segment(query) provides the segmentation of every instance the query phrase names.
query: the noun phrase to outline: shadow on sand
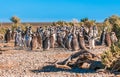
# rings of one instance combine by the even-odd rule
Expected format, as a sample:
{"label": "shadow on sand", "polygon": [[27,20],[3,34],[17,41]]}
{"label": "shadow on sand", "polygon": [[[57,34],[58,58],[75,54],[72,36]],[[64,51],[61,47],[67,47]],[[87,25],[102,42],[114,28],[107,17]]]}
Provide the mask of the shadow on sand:
{"label": "shadow on sand", "polygon": [[57,68],[53,65],[47,65],[49,66],[45,66],[40,69],[29,70],[34,73],[48,72],[57,72],[61,71],[75,73],[95,73],[95,70],[82,69],[78,68],[66,69]]}

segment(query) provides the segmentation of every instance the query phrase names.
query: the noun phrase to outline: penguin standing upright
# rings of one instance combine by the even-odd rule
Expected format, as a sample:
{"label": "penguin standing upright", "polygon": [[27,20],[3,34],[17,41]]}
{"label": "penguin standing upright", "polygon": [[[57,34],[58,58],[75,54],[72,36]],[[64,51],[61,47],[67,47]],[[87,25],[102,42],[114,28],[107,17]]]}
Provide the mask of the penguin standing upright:
{"label": "penguin standing upright", "polygon": [[90,49],[94,49],[95,47],[95,38],[96,36],[95,31],[93,26],[91,26],[89,32],[89,41],[88,39],[89,43],[89,47]]}
{"label": "penguin standing upright", "polygon": [[103,45],[105,44],[105,38],[107,27],[105,27],[101,34],[100,39],[100,44]]}
{"label": "penguin standing upright", "polygon": [[51,31],[50,32],[50,47],[53,48],[55,47],[56,35],[53,30]]}
{"label": "penguin standing upright", "polygon": [[87,49],[85,45],[85,42],[84,37],[82,32],[79,32],[78,36],[79,48],[84,50],[88,50]]}
{"label": "penguin standing upright", "polygon": [[37,38],[38,46],[37,48],[41,49],[42,47],[42,34],[38,32],[37,34]]}
{"label": "penguin standing upright", "polygon": [[111,32],[111,35],[110,36],[112,44],[116,43],[118,41],[118,37],[117,39],[115,32]]}
{"label": "penguin standing upright", "polygon": [[65,42],[65,45],[68,50],[71,50],[71,47],[72,35],[70,32],[66,37],[67,38]]}
{"label": "penguin standing upright", "polygon": [[57,41],[58,47],[62,47],[65,48],[64,42],[62,41],[64,41],[62,36],[60,32],[58,32],[57,35]]}
{"label": "penguin standing upright", "polygon": [[77,51],[79,48],[78,41],[77,37],[75,33],[75,28],[74,26],[73,30],[71,43],[71,47],[73,51]]}
{"label": "penguin standing upright", "polygon": [[49,50],[50,48],[50,40],[48,31],[45,31],[43,35],[43,50]]}
{"label": "penguin standing upright", "polygon": [[10,42],[12,33],[11,29],[8,29],[5,34],[5,39],[6,43]]}
{"label": "penguin standing upright", "polygon": [[43,29],[44,28],[41,27],[37,28],[36,34],[37,32],[37,37],[38,47],[36,48],[41,49],[42,49],[42,39],[43,33]]}
{"label": "penguin standing upright", "polygon": [[105,38],[105,42],[108,47],[110,47],[112,43],[111,42],[110,33],[106,33]]}
{"label": "penguin standing upright", "polygon": [[31,50],[36,49],[37,49],[38,46],[37,41],[37,37],[35,33],[32,34],[32,39],[30,45]]}

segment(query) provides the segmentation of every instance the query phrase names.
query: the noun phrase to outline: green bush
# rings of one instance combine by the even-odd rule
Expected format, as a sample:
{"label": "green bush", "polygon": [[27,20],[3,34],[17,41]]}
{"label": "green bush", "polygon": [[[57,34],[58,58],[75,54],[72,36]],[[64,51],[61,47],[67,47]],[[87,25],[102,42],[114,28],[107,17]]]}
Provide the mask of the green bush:
{"label": "green bush", "polygon": [[105,51],[102,55],[101,58],[102,63],[107,67],[107,68],[112,69],[114,65],[113,64],[119,57],[120,59],[120,48],[117,46],[116,46],[113,44],[110,49],[110,50]]}
{"label": "green bush", "polygon": [[7,29],[2,27],[1,29],[0,27],[0,34],[5,34],[5,33]]}
{"label": "green bush", "polygon": [[120,41],[120,25],[116,24],[113,25],[113,30],[116,34],[116,35]]}

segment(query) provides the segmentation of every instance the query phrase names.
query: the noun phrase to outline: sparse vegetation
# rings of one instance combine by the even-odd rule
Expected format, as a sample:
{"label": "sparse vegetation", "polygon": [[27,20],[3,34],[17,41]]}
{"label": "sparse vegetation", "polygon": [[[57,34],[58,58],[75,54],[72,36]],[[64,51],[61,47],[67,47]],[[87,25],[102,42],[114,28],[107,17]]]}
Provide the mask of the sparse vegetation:
{"label": "sparse vegetation", "polygon": [[[55,62],[57,60],[53,60],[57,58],[56,57],[56,54],[58,58],[57,59],[58,59],[62,58],[60,59],[62,60],[66,58],[66,55],[63,59],[63,55],[64,57],[65,53],[70,54],[67,57],[73,53],[71,52],[66,52],[66,50],[63,50],[65,51],[61,53],[61,48],[60,50],[58,49],[54,49],[57,51],[54,53],[52,53],[48,51],[44,52],[40,52],[38,51],[37,53],[33,52],[29,53],[30,52],[25,52],[26,54],[23,53],[22,56],[21,55],[17,58],[19,60],[21,60],[20,63],[19,67],[20,66],[24,68],[21,69],[27,68],[26,66],[30,66],[30,68],[33,62],[33,66],[32,67],[36,66],[37,69],[40,65],[39,66],[40,63],[42,67],[43,65],[45,66],[43,63],[42,65],[41,63],[43,62],[42,60],[44,60],[44,63],[46,64],[44,59],[47,58],[47,61],[51,60],[51,62]],[[106,26],[108,26],[108,32],[114,31],[117,35],[118,39],[120,39],[120,18],[115,16],[112,16],[108,18],[102,23],[98,23],[94,20],[89,20],[88,18],[84,18],[80,20],[82,21],[76,23],[76,21],[74,22],[67,22],[63,21],[53,22],[53,24],[51,25],[47,25],[43,26],[43,28],[47,28],[49,26],[73,26],[74,24],[80,26],[84,24],[89,28],[90,28],[90,26],[96,25],[98,28],[100,34],[100,31]],[[95,51],[100,52],[98,51],[103,51],[102,49],[107,50],[106,51],[102,54],[101,59],[102,57],[102,62],[106,67],[106,68],[111,70],[114,71],[119,71],[120,69],[120,59],[119,61],[120,57],[120,42],[119,42],[116,44],[111,46],[110,50],[108,50],[105,49],[107,48],[103,46],[103,48],[99,48],[97,49],[96,47],[96,50],[91,50],[95,53],[97,53],[93,51]],[[93,54],[87,52],[83,54],[82,52],[79,56],[80,57],[78,57],[74,59],[74,57],[70,62],[69,60],[68,66],[72,67],[72,66],[76,66],[77,63],[77,67],[81,68],[85,67],[86,69],[86,66],[91,65],[93,67],[97,66],[97,64],[93,65],[90,64],[94,64],[95,61],[99,59],[99,57],[96,57],[96,54],[94,59],[94,57],[92,57]],[[9,25],[10,28],[15,29],[18,27],[18,23],[22,30],[25,30],[26,26],[32,26],[32,30],[35,31],[36,29],[36,27],[31,25],[32,24],[24,24],[20,23],[20,19],[17,17],[12,17],[11,20],[13,23],[10,27]],[[9,27],[6,27],[6,28],[2,26],[0,29],[0,33],[3,34],[4,34],[6,30]],[[24,61],[24,60],[28,60],[27,61],[25,61],[25,63],[23,63],[23,66],[21,65],[21,61],[24,62]],[[21,56],[22,58],[25,57],[29,59],[26,59],[22,60],[21,59]],[[59,57],[59,55],[62,55],[62,57]],[[40,58],[39,59],[37,58],[36,57],[36,56]],[[30,61],[32,57],[32,59],[34,60]],[[71,66],[71,65],[73,61],[73,65]],[[36,65],[37,63],[38,65],[37,67]],[[45,55],[45,56],[43,55],[44,53]],[[6,59],[6,57],[3,58]],[[22,68],[18,67],[20,69]],[[73,67],[72,69],[70,70],[74,69]],[[3,47],[5,46],[0,46]],[[13,53],[12,50],[11,52]],[[29,61],[29,63],[27,62],[28,61]],[[12,46],[11,48],[13,48]],[[42,55],[42,59],[41,58]],[[14,57],[12,58],[14,59]],[[9,59],[11,59],[10,57]],[[91,68],[90,66],[89,68]],[[94,69],[96,69],[95,67]],[[22,71],[21,73],[23,73]],[[28,56],[29,54],[29,57]],[[15,57],[16,58],[16,55]],[[101,61],[100,62],[101,64]],[[48,68],[47,69],[48,71]],[[51,69],[50,70],[51,72]]]}
{"label": "sparse vegetation", "polygon": [[[120,48],[118,46],[112,45],[110,49],[105,51],[102,55],[101,58],[103,59],[101,59],[103,64],[107,67],[105,68],[111,69],[109,70],[114,71],[116,67],[118,67],[120,71],[120,66],[117,66],[120,65],[120,61],[118,60],[120,57]],[[117,64],[118,65],[116,65],[116,64]]]}
{"label": "sparse vegetation", "polygon": [[15,24],[21,23],[20,22],[20,18],[16,17],[18,16],[14,16],[11,18],[9,19]]}
{"label": "sparse vegetation", "polygon": [[9,19],[13,22],[12,28],[12,31],[16,29],[19,25],[20,21],[20,18],[16,17],[18,16],[14,16]]}
{"label": "sparse vegetation", "polygon": [[120,57],[120,17],[115,15],[112,16],[108,18],[104,21],[104,25],[108,26],[108,31],[114,31],[115,32],[118,39],[118,42],[114,45],[111,46],[110,50],[105,51],[102,55],[102,61],[105,66],[106,64],[106,67],[112,71],[113,73],[113,71],[117,71],[118,72],[119,71],[120,73],[120,59],[119,61]]}
{"label": "sparse vegetation", "polygon": [[0,34],[5,34],[7,28],[5,28],[1,27],[0,30]]}

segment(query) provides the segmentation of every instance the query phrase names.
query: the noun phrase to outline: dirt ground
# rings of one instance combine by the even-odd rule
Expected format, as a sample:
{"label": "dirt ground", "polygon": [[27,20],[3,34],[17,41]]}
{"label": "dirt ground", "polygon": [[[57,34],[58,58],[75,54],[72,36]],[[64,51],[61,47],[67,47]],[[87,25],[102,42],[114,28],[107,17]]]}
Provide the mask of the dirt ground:
{"label": "dirt ground", "polygon": [[[71,51],[66,51],[65,49],[61,48],[57,48],[51,49],[48,51],[38,50],[40,49],[34,50],[32,51],[28,49],[24,49],[19,47],[12,47],[15,45],[12,43],[7,43],[9,44],[1,43],[0,44],[0,52],[1,50],[0,59],[0,77],[116,77],[114,76],[116,75],[112,74],[96,73],[94,70],[90,70],[77,68],[74,68],[70,70],[61,69],[53,67],[56,60],[60,61],[64,60],[70,56],[73,52]],[[109,48],[102,46],[97,46],[96,49],[92,50],[89,51],[92,52],[96,54],[100,54],[105,50]]]}

